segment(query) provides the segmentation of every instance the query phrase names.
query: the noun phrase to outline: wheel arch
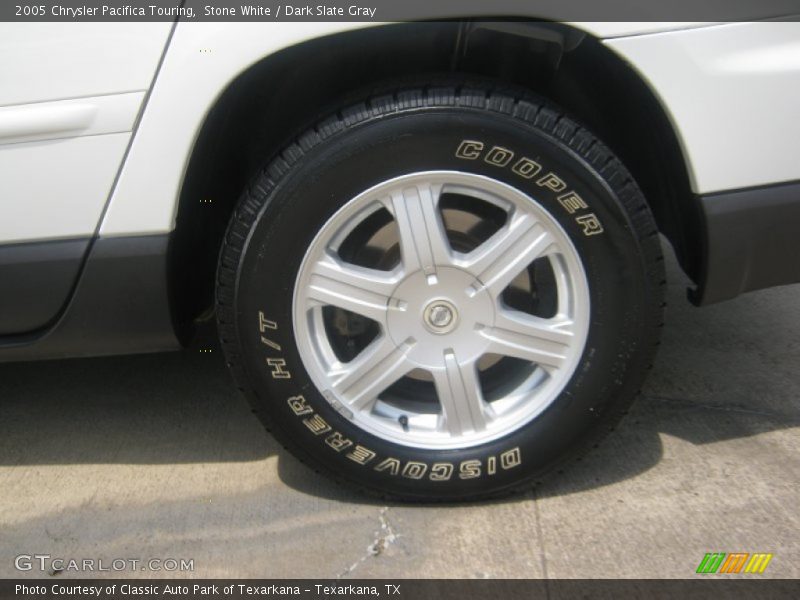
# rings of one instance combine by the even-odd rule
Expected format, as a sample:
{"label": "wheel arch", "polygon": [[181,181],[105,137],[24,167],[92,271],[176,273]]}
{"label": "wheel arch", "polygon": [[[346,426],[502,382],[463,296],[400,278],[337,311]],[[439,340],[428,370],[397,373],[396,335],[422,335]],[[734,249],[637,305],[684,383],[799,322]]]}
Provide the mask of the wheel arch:
{"label": "wheel arch", "polygon": [[439,23],[394,24],[335,33],[296,44],[261,59],[234,78],[209,110],[193,146],[181,186],[176,221],[168,259],[169,286],[174,318],[182,331],[188,332],[192,322],[213,304],[213,284],[218,252],[225,228],[239,196],[254,172],[284,147],[294,133],[348,100],[352,92],[396,80],[443,76],[474,76],[524,86],[560,105],[591,128],[623,160],[643,190],[661,231],[670,240],[686,273],[696,281],[702,261],[703,218],[691,189],[685,159],[676,135],[663,106],[640,75],[597,38],[571,26],[547,23]]}

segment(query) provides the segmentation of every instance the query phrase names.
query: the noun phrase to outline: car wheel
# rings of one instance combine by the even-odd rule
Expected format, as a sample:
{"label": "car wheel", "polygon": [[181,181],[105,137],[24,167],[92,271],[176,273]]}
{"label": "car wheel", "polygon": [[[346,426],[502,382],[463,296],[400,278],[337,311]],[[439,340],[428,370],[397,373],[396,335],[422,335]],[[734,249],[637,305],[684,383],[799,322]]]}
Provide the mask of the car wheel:
{"label": "car wheel", "polygon": [[613,153],[581,125],[545,101],[520,90],[458,86],[400,90],[354,104],[300,135],[255,177],[233,214],[221,253],[217,289],[218,322],[225,353],[235,378],[266,425],[289,450],[313,468],[364,490],[405,500],[464,500],[492,496],[526,487],[580,455],[611,429],[630,406],[653,359],[662,318],[664,263],[653,218],[634,180]]}

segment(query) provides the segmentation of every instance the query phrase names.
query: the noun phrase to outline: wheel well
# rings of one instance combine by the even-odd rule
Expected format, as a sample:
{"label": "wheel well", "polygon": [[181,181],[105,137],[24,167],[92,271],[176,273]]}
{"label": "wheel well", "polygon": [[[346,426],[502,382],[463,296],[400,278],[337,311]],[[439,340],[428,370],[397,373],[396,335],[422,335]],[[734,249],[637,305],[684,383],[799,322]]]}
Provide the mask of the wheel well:
{"label": "wheel well", "polygon": [[516,22],[500,23],[400,23],[342,33],[305,42],[268,56],[235,79],[211,109],[196,141],[181,191],[176,227],[170,246],[169,267],[173,313],[180,330],[189,331],[192,322],[212,307],[217,257],[227,223],[238,198],[250,178],[300,130],[345,103],[353,93],[402,79],[438,78],[442,75],[476,76],[524,86],[560,105],[593,130],[626,164],[644,192],[660,228],[672,244],[686,273],[695,280],[701,260],[702,218],[692,194],[683,157],[673,129],[660,104],[646,84],[624,61],[594,38],[560,24]]}

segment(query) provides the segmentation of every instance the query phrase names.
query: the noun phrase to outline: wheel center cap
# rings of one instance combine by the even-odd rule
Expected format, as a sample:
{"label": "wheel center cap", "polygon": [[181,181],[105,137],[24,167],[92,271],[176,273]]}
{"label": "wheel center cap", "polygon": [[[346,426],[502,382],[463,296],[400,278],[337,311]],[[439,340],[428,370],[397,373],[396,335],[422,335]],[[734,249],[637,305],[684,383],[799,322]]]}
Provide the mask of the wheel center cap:
{"label": "wheel center cap", "polygon": [[458,268],[437,266],[435,279],[420,270],[406,277],[395,289],[388,313],[386,326],[387,332],[397,347],[410,347],[406,357],[422,369],[442,369],[445,353],[457,352],[458,360],[462,362],[480,357],[491,341],[479,331],[494,325],[495,302],[485,289],[479,289],[479,284],[471,274]]}
{"label": "wheel center cap", "polygon": [[427,305],[424,311],[423,317],[425,325],[432,333],[443,334],[453,330],[457,326],[458,320],[458,314],[454,305],[445,300],[434,300]]}

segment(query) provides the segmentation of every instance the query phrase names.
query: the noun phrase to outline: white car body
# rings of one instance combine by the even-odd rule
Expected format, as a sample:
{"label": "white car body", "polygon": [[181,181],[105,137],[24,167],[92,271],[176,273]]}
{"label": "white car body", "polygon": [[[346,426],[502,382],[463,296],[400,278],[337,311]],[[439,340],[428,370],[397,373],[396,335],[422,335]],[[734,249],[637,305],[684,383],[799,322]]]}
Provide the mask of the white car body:
{"label": "white car body", "polygon": [[[374,23],[144,23],[4,23],[0,25],[0,153],[0,258],[4,248],[56,240],[86,240],[168,235],[176,229],[180,196],[195,148],[206,120],[226,89],[247,70],[283,50],[335,35],[347,35]],[[800,135],[800,22],[703,23],[630,23],[570,23],[568,27],[594,38],[632,68],[657,99],[675,134],[693,195],[703,196],[800,180],[795,144]],[[104,347],[91,347],[83,353],[105,353]],[[60,346],[45,356],[69,353]],[[278,80],[265,83],[278,89],[283,83]],[[107,351],[127,351],[135,348],[111,348]]]}

